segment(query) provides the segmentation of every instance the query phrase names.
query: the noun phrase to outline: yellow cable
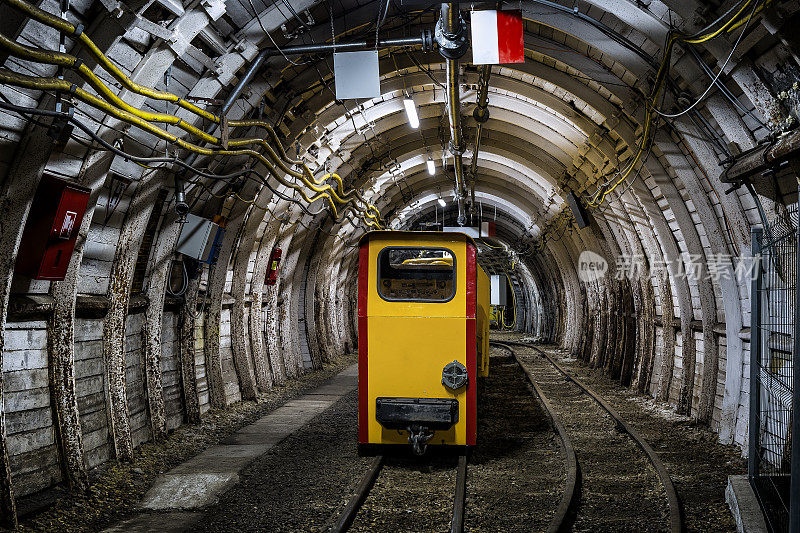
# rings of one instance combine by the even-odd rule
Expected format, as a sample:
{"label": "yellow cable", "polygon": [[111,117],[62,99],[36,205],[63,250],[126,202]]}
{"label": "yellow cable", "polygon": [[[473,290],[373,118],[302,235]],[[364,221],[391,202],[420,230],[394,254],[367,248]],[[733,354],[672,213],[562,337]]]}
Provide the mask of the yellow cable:
{"label": "yellow cable", "polygon": [[[358,191],[351,191],[344,193],[341,180],[336,176],[338,191],[329,186],[318,188],[326,178],[316,181],[308,168],[300,162],[288,158],[273,128],[265,122],[253,120],[228,121],[229,127],[259,127],[265,129],[278,148],[280,155],[278,157],[264,139],[238,139],[229,144],[235,147],[253,144],[259,144],[267,149],[268,155],[285,172],[299,179],[315,192],[330,191],[332,200],[339,203],[344,203],[344,197],[356,195],[360,201],[364,201]],[[171,102],[203,118],[219,124],[221,118],[198,107],[169,92],[155,90],[138,84],[129,78],[105,56],[87,35],[81,31],[77,38],[98,61],[100,65],[129,90],[138,94],[155,99]],[[146,120],[159,121],[177,125],[186,131],[208,142],[219,144],[219,140],[171,115],[148,113],[134,108],[120,99],[86,66],[81,64],[78,68],[80,74],[105,98],[129,112]],[[32,18],[57,30],[74,36],[79,30],[71,23],[36,7],[23,0],[7,0],[9,4],[27,14]],[[67,66],[74,66],[75,58],[66,54],[35,49],[11,42],[18,52],[34,60]],[[374,206],[367,204],[367,211],[376,213],[371,218],[383,222],[379,212]],[[291,164],[303,167],[303,173],[295,172],[283,163],[282,158]],[[9,40],[5,39],[4,45],[8,45]],[[38,53],[38,57],[30,57]]]}
{"label": "yellow cable", "polygon": [[705,35],[694,39],[688,39],[681,37],[677,37],[682,41],[691,44],[700,44],[712,39],[720,34],[724,31],[732,29],[731,24],[735,22],[738,17],[743,13],[748,6],[752,4],[753,0],[749,0],[744,3],[737,13],[732,16],[725,24],[716,30]]}
{"label": "yellow cable", "polygon": [[615,190],[630,174],[635,168],[642,156],[648,143],[652,128],[651,124],[653,117],[652,111],[663,87],[673,46],[675,42],[679,41],[690,44],[699,44],[709,41],[725,31],[731,31],[741,26],[768,6],[773,0],[767,0],[745,19],[737,20],[754,1],[748,0],[741,7],[732,17],[716,30],[698,38],[690,39],[680,35],[672,35],[669,39],[659,67],[653,94],[649,99],[649,104],[645,111],[645,126],[641,143],[633,160],[621,177],[617,179],[612,187],[595,196],[588,204],[591,207],[599,207],[603,202],[608,194]]}
{"label": "yellow cable", "polygon": [[513,289],[513,285],[511,283],[510,277],[506,271],[506,275],[512,294],[512,304],[513,314],[514,318],[512,324],[510,326],[505,323],[505,319],[503,311],[500,313],[501,319],[501,324],[503,328],[510,329],[514,328],[516,325],[516,303],[515,294]]}
{"label": "yellow cable", "polygon": [[[626,171],[611,188],[606,190],[598,197],[593,198],[589,205],[595,207],[602,204],[608,194],[627,178],[636,166],[647,144],[652,116],[650,109],[655,103],[662,88],[673,46],[676,40],[691,44],[700,44],[716,37],[724,31],[731,31],[745,22],[739,18],[754,0],[747,0],[737,12],[719,28],[705,35],[691,39],[676,34],[670,36],[658,72],[654,92],[646,112],[645,128],[641,144],[632,162]],[[302,181],[307,186],[316,192],[328,191],[332,194],[325,193],[333,208],[334,203],[344,203],[342,181],[337,179],[338,191],[334,191],[330,186],[321,188],[318,186],[327,179],[327,175],[317,182],[305,165],[289,159],[272,127],[263,121],[229,121],[229,127],[260,127],[265,129],[278,147],[281,157],[277,157],[264,139],[241,139],[233,141],[235,147],[257,143],[265,147],[273,162],[286,173],[282,159],[286,159],[292,164],[301,165],[304,169],[300,176],[294,175],[294,171],[286,172]],[[199,116],[217,124],[221,123],[221,118],[198,107],[169,92],[155,90],[138,84],[129,78],[107,58],[87,35],[82,30],[77,38],[98,61],[100,65],[132,92],[155,99],[169,101]],[[68,21],[42,10],[23,0],[5,0],[11,5],[27,14],[32,18],[61,32],[75,35],[77,28]],[[217,139],[190,125],[184,123],[176,117],[169,115],[167,120],[176,119],[179,127],[209,142],[218,144]],[[114,98],[116,97],[99,79],[93,83],[87,79],[92,86],[105,97]],[[379,212],[373,205],[367,205],[367,212],[375,211],[377,215],[368,215],[377,221],[382,220]],[[749,18],[760,12],[773,1],[767,1],[756,9]],[[81,74],[95,75],[85,65],[81,65]],[[137,116],[132,107],[126,110]],[[165,115],[155,113],[163,120]],[[143,114],[147,112],[136,110]]]}
{"label": "yellow cable", "polygon": [[500,246],[494,246],[488,243],[485,239],[482,238],[480,239],[482,243],[490,248],[495,249],[499,249],[503,250],[504,248]]}
{"label": "yellow cable", "polygon": [[[149,122],[156,122],[174,125],[202,140],[220,146],[221,140],[184,121],[177,116],[163,113],[143,111],[132,106],[119,97],[107,86],[83,63],[79,63],[76,57],[63,53],[32,48],[15,42],[0,34],[0,47],[6,48],[11,55],[43,63],[73,68],[109,103],[122,109]],[[338,191],[332,191],[333,199],[339,203],[344,203],[346,197],[353,195],[353,190],[345,194],[341,178],[335,174],[328,174],[318,182],[307,179],[307,175],[313,177],[309,169],[304,165],[306,173],[297,172],[287,166],[264,139],[257,139],[248,138],[234,140],[228,143],[230,147],[240,147],[255,144],[262,146],[266,151],[272,163],[277,165],[281,171],[301,180],[310,188],[316,192],[321,192],[325,189],[318,186],[330,177],[336,181]]]}
{"label": "yellow cable", "polygon": [[[766,0],[763,4],[757,7],[752,16],[755,16],[768,7],[772,4],[773,0]],[[728,28],[727,32],[730,32],[738,28],[747,23],[748,19],[742,19],[737,22],[733,25]]]}
{"label": "yellow cable", "polygon": [[[188,142],[124,110],[117,108],[67,81],[53,78],[37,78],[13,72],[6,69],[0,69],[0,82],[33,89],[69,92],[82,101],[119,119],[132,124],[156,136],[187,150],[204,155],[236,156],[241,155],[257,158],[277,181],[283,185],[296,191],[308,203],[324,198],[328,203],[335,217],[338,218],[336,203],[326,189],[332,190],[329,185],[325,187],[310,198],[299,185],[286,181],[282,177],[263,155],[253,150],[218,150],[201,147]],[[367,211],[362,215],[358,215],[369,225],[375,226],[377,222],[376,215]]]}

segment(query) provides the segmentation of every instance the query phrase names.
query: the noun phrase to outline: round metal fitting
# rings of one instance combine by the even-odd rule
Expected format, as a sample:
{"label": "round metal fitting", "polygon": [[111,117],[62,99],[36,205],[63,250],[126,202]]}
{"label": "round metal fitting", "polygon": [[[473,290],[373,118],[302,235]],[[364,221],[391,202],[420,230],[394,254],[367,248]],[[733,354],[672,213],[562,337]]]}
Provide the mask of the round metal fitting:
{"label": "round metal fitting", "polygon": [[465,151],[465,145],[462,140],[462,145],[455,145],[452,140],[450,140],[448,146],[449,151],[453,154],[457,154],[462,155]]}
{"label": "round metal fitting", "polygon": [[435,27],[435,40],[439,47],[439,51],[442,56],[447,59],[459,59],[466,53],[469,48],[470,42],[466,30],[466,25],[459,13],[458,18],[458,24],[455,34],[447,33],[444,28],[444,20],[440,17]]}
{"label": "round metal fitting", "polygon": [[421,32],[422,44],[422,51],[426,51],[425,52],[433,50],[434,40],[433,34],[430,29],[426,29]]}
{"label": "round metal fitting", "polygon": [[478,106],[473,111],[473,118],[479,123],[484,123],[489,120],[490,115],[488,107],[484,107]]}
{"label": "round metal fitting", "polygon": [[455,360],[443,367],[442,376],[442,384],[452,390],[456,390],[465,386],[468,384],[468,376],[467,367]]}

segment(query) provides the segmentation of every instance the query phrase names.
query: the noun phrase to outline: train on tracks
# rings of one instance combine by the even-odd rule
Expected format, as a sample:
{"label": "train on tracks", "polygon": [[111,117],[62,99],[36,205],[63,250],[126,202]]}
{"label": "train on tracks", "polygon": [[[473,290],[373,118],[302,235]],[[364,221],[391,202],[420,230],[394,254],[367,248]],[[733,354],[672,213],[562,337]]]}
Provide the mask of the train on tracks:
{"label": "train on tracks", "polygon": [[422,454],[428,445],[466,449],[477,442],[478,377],[489,375],[489,278],[477,262],[477,247],[469,236],[459,233],[386,231],[374,231],[363,236],[359,244],[358,313],[358,337],[359,451],[364,455],[379,453],[390,447],[411,445],[415,453]]}

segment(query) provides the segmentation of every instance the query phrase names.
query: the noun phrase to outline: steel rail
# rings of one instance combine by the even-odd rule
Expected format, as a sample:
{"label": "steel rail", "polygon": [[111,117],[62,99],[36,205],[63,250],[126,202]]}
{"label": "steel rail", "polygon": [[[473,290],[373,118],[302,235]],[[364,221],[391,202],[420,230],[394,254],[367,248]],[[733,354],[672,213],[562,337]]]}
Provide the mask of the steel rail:
{"label": "steel rail", "polygon": [[[320,531],[324,533],[343,533],[349,530],[355,518],[373,486],[384,464],[384,456],[380,455],[374,458],[368,469],[362,476],[356,488],[341,513],[334,518],[329,519]],[[463,533],[466,487],[467,459],[466,455],[459,456],[455,493],[453,503],[453,512],[450,533]]]}
{"label": "steel rail", "polygon": [[342,512],[338,517],[332,526],[329,522],[322,530],[323,533],[342,533],[348,530],[352,524],[360,508],[370,491],[384,463],[384,456],[376,456],[368,469],[364,474],[350,499]]}
{"label": "steel rail", "polygon": [[460,455],[458,462],[458,467],[455,492],[453,506],[453,514],[451,524],[450,533],[462,533],[464,524],[467,469],[467,455]]}
{"label": "steel rail", "polygon": [[618,426],[628,434],[645,454],[655,470],[666,492],[669,509],[670,533],[684,533],[684,528],[682,511],[678,495],[670,476],[663,463],[651,446],[644,440],[640,433],[631,426],[597,393],[560,365],[549,355],[537,347],[527,343],[512,341],[503,341],[507,344],[525,347],[533,350],[549,361],[556,369],[595,401],[614,419]]}
{"label": "steel rail", "polygon": [[491,341],[490,344],[508,350],[525,373],[528,380],[545,409],[548,417],[560,440],[565,455],[566,469],[566,475],[563,493],[558,507],[547,528],[546,533],[560,533],[569,529],[570,517],[570,512],[578,502],[580,477],[580,467],[574,447],[559,417],[553,408],[551,403],[534,378],[530,370],[522,364],[513,348],[505,342]]}

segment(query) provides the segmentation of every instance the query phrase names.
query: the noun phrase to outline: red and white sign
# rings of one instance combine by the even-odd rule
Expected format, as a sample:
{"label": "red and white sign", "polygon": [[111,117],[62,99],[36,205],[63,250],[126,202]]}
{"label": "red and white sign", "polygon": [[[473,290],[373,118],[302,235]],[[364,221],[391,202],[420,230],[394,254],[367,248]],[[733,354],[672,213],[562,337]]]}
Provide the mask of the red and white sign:
{"label": "red and white sign", "polygon": [[524,63],[523,22],[520,10],[483,10],[472,12],[471,21],[471,27],[473,58],[473,64],[487,64]]}
{"label": "red and white sign", "polygon": [[59,234],[59,239],[65,240],[69,240],[71,236],[74,226],[75,221],[77,217],[77,213],[74,211],[66,210]]}

